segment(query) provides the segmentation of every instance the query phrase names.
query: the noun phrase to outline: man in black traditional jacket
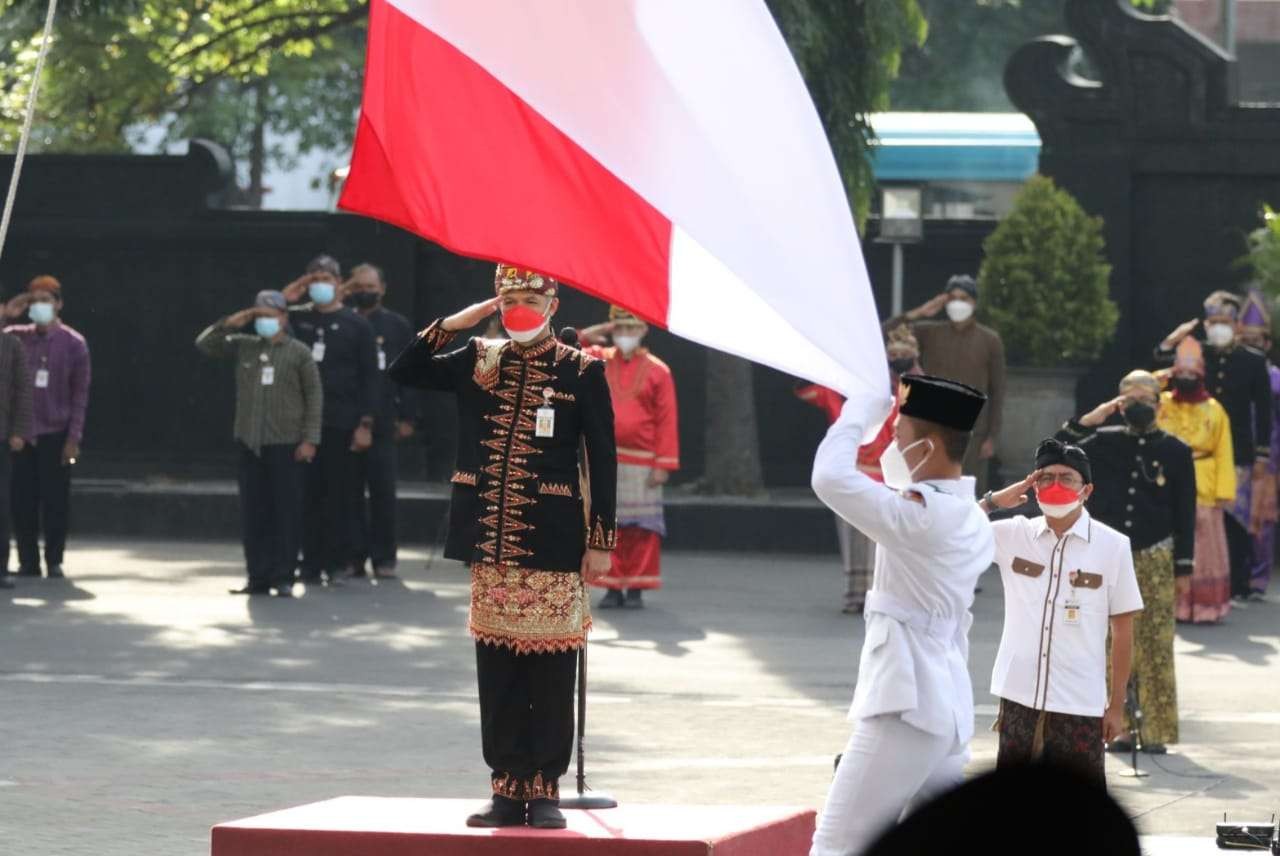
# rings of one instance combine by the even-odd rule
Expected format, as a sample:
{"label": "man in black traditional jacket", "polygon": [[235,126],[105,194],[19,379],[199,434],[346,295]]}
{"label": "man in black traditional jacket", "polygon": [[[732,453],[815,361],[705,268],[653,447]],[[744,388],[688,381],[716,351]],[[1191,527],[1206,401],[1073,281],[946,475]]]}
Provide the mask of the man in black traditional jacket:
{"label": "man in black traditional jacket", "polygon": [[[1266,355],[1241,342],[1238,334],[1242,299],[1231,292],[1215,291],[1205,300],[1204,336],[1205,386],[1210,395],[1219,401],[1229,416],[1236,472],[1237,501],[1224,517],[1231,569],[1231,591],[1233,598],[1242,599],[1250,594],[1249,578],[1252,570],[1253,535],[1260,531],[1265,521],[1260,518],[1263,509],[1274,506],[1276,487],[1274,475],[1268,471],[1271,447],[1272,396]],[[1193,319],[1176,328],[1155,350],[1155,359],[1160,366],[1171,366],[1178,343],[1193,332],[1201,320]]]}
{"label": "man in black traditional jacket", "polygon": [[[1133,678],[1142,712],[1142,750],[1158,754],[1180,739],[1174,655],[1175,605],[1178,593],[1190,588],[1195,552],[1196,481],[1192,452],[1182,441],[1157,427],[1162,385],[1153,374],[1140,370],[1129,373],[1120,383],[1118,397],[1065,424],[1057,436],[1062,441],[1079,444],[1088,454],[1096,487],[1088,508],[1095,518],[1129,537],[1144,610],[1135,617]],[[1112,751],[1129,751],[1132,747],[1127,737],[1111,742]],[[1115,416],[1122,417],[1119,423],[1105,424]]]}
{"label": "man in black traditional jacket", "polygon": [[[592,621],[584,584],[608,574],[615,545],[616,457],[612,405],[602,362],[556,340],[549,325],[558,305],[556,281],[536,272],[499,264],[495,277],[497,297],[430,324],[389,368],[388,376],[400,385],[453,392],[458,402],[459,436],[445,557],[469,563],[473,572],[469,629],[476,643],[483,752],[492,773],[492,802],[468,820],[468,825],[484,827],[522,825],[559,829],[566,824],[558,808],[558,779],[568,768],[573,745],[575,666]],[[510,340],[472,339],[459,350],[445,351],[456,333],[472,328],[500,310]]]}

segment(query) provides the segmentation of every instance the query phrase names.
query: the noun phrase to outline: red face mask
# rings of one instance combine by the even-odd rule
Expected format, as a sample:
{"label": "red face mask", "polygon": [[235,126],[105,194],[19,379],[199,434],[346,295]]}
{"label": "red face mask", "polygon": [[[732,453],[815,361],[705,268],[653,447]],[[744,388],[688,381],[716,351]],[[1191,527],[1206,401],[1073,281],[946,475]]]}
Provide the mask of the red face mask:
{"label": "red face mask", "polygon": [[1039,488],[1036,493],[1038,501],[1043,504],[1056,505],[1070,505],[1080,500],[1080,492],[1069,488],[1056,481],[1047,488]]}
{"label": "red face mask", "polygon": [[527,306],[519,305],[505,311],[502,315],[502,324],[509,332],[526,332],[538,330],[546,322],[546,317],[541,313]]}

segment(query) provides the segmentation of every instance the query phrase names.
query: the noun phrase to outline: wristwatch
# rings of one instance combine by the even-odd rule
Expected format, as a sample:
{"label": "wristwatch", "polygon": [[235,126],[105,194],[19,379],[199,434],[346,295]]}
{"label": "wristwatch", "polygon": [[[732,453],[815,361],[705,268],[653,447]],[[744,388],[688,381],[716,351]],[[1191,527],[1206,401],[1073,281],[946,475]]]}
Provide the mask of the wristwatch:
{"label": "wristwatch", "polygon": [[988,513],[996,509],[996,505],[994,502],[994,495],[992,490],[988,490],[979,501],[980,506],[984,506]]}

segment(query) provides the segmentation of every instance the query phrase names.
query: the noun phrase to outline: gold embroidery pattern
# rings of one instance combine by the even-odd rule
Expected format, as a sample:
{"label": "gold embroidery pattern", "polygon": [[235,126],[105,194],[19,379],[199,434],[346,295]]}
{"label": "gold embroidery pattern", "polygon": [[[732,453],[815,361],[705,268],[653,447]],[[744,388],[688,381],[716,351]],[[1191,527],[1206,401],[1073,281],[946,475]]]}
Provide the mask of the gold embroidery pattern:
{"label": "gold embroidery pattern", "polygon": [[474,382],[480,387],[491,392],[499,380],[499,368],[502,352],[506,342],[498,342],[476,339],[477,357],[473,375]]}
{"label": "gold embroidery pattern", "polygon": [[538,771],[531,779],[522,779],[505,772],[492,778],[493,791],[495,795],[524,802],[540,799],[559,799],[558,780],[548,780],[543,778],[542,772]]}
{"label": "gold embroidery pattern", "polygon": [[440,326],[440,322],[436,322],[430,326],[420,334],[426,345],[433,351],[438,351],[447,345],[455,336],[454,332],[446,331]]}
{"label": "gold embroidery pattern", "polygon": [[478,480],[478,474],[470,472],[456,471],[453,475],[450,480],[453,484],[457,484],[473,486],[477,486]]}
{"label": "gold embroidery pattern", "polygon": [[513,344],[509,353],[515,357],[504,365],[499,358],[496,383],[489,391],[501,401],[498,413],[485,416],[494,425],[490,437],[481,443],[490,450],[488,465],[482,470],[491,486],[480,495],[488,503],[480,523],[487,528],[479,547],[492,561],[511,566],[518,565],[518,560],[533,554],[523,546],[525,535],[534,528],[524,520],[525,510],[537,500],[525,491],[534,475],[528,468],[530,458],[541,453],[532,441],[536,430],[536,410],[545,404],[540,392],[554,379],[536,359],[561,345],[556,339],[549,337],[528,349]]}
{"label": "gold embroidery pattern", "polygon": [[601,521],[597,521],[591,533],[588,543],[588,547],[592,549],[605,550],[614,550],[616,547],[617,535],[617,529],[613,527],[606,529]]}
{"label": "gold embroidery pattern", "polygon": [[584,586],[578,574],[500,567],[491,563],[478,563],[472,566],[472,586],[469,630],[472,637],[487,644],[508,647],[517,654],[566,652],[583,648],[592,622],[589,605]]}
{"label": "gold embroidery pattern", "polygon": [[565,483],[543,482],[539,484],[539,494],[552,495],[572,498],[573,494],[571,486]]}

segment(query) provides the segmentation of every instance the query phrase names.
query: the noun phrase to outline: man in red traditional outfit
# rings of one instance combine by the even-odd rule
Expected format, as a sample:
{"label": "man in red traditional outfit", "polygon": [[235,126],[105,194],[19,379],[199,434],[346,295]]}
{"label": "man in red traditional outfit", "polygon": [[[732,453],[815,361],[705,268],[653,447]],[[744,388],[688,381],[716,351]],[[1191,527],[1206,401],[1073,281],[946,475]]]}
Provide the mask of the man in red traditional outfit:
{"label": "man in red traditional outfit", "polygon": [[[606,359],[606,374],[613,402],[618,464],[617,512],[618,540],[611,573],[594,584],[607,589],[599,608],[643,608],[642,591],[661,587],[660,566],[661,539],[666,535],[663,508],[663,489],[671,473],[679,468],[676,392],[670,368],[642,345],[649,327],[628,311],[613,306],[608,322],[581,331],[588,353]],[[602,347],[606,335],[611,335],[613,347]]]}
{"label": "man in red traditional outfit", "polygon": [[[846,583],[842,613],[862,616],[874,568],[875,543],[837,514],[836,523]],[[908,374],[919,374],[919,345],[907,325],[901,325],[888,332],[887,352],[892,388],[897,389],[900,378]],[[875,438],[858,449],[857,468],[876,481],[883,482],[879,459],[894,438],[893,429],[897,414],[897,404]],[[799,398],[821,409],[831,424],[838,420],[845,398],[833,390],[816,384],[803,384],[794,391]]]}

